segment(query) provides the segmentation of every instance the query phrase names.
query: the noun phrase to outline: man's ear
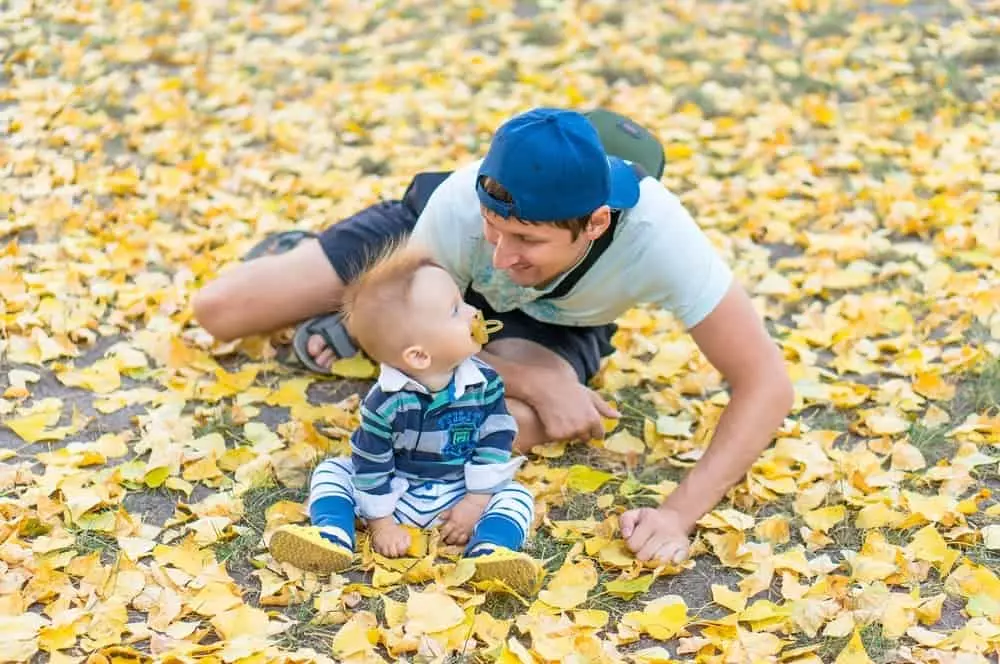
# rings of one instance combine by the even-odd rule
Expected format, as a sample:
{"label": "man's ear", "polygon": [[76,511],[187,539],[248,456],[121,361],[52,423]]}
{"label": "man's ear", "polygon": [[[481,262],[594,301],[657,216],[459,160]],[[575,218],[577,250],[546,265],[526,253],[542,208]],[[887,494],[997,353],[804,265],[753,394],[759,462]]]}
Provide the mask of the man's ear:
{"label": "man's ear", "polygon": [[404,362],[411,370],[420,371],[426,370],[430,366],[431,360],[430,354],[420,346],[415,345],[407,347],[403,352],[402,357]]}
{"label": "man's ear", "polygon": [[594,241],[603,235],[609,228],[611,221],[611,215],[609,206],[603,205],[592,213],[591,217],[583,231],[583,235],[590,241]]}

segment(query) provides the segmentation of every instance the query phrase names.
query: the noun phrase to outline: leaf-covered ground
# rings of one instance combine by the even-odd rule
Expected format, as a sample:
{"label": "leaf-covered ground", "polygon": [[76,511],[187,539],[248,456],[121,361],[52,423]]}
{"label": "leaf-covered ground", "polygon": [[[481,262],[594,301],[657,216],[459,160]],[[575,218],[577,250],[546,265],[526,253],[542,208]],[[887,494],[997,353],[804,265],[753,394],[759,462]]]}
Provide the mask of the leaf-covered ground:
{"label": "leaf-covered ground", "polygon": [[[0,661],[444,661],[963,662],[995,661],[1000,642],[1000,294],[1000,7],[994,2],[870,4],[803,0],[733,3],[220,1],[0,2],[0,640]],[[794,412],[750,474],[700,526],[693,559],[679,568],[643,568],[617,538],[616,518],[627,506],[656,504],[699,456],[726,401],[725,387],[672,318],[643,308],[626,315],[600,387],[627,415],[603,444],[547,446],[531,458],[522,479],[537,492],[539,520],[528,549],[548,570],[537,596],[521,598],[472,586],[453,554],[430,537],[425,557],[392,562],[364,553],[347,575],[321,579],[274,563],[265,544],[278,524],[303,520],[303,485],[318,457],[344,451],[365,383],[312,375],[284,362],[288,332],[221,346],[192,323],[191,294],[268,232],[291,228],[319,229],[381,198],[399,196],[415,171],[450,168],[484,152],[493,128],[512,114],[540,104],[616,108],[654,130],[667,146],[666,184],[678,193],[743,280],[784,351],[799,394]]]}

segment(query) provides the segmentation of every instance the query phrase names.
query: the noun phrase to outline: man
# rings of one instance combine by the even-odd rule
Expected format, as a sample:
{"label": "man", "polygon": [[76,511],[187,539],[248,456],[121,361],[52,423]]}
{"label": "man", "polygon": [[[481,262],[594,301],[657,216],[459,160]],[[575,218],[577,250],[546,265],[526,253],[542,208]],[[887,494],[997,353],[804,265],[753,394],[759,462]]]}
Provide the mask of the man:
{"label": "man", "polygon": [[[707,358],[726,379],[732,394],[707,452],[660,507],[631,510],[620,517],[623,537],[639,559],[678,563],[688,556],[689,534],[700,517],[714,507],[760,455],[791,408],[794,394],[782,358],[746,294],[679,201],[654,177],[646,177],[629,163],[607,156],[595,128],[581,113],[541,107],[515,117],[499,128],[484,159],[456,170],[437,186],[420,212],[400,202],[382,203],[325,230],[317,240],[305,240],[286,253],[246,262],[208,285],[193,299],[196,318],[208,331],[223,340],[269,331],[337,309],[343,286],[362,268],[365,257],[390,240],[406,235],[427,246],[464,291],[466,300],[505,325],[479,356],[497,369],[506,384],[509,409],[518,422],[518,448],[523,451],[548,440],[602,437],[601,416],[618,417],[586,383],[598,369],[602,357],[610,353],[615,319],[639,302],[659,305],[677,315]],[[334,356],[321,337],[308,338],[308,353],[319,366],[328,366]]]}

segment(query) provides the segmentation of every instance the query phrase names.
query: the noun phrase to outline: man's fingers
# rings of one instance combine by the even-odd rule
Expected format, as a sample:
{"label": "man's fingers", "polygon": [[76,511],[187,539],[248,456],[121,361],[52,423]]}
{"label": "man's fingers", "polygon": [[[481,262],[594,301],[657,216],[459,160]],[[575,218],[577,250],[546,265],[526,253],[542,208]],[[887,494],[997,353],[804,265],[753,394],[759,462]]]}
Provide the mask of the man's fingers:
{"label": "man's fingers", "polygon": [[659,563],[675,564],[679,564],[687,558],[688,550],[686,543],[675,541],[668,541],[657,550],[654,557],[655,561]]}
{"label": "man's fingers", "polygon": [[619,522],[620,530],[623,538],[628,539],[632,534],[637,521],[639,517],[639,510],[629,510],[621,515]]}
{"label": "man's fingers", "polygon": [[604,428],[599,418],[595,421],[590,423],[589,430],[589,439],[591,440],[604,438]]}
{"label": "man's fingers", "polygon": [[641,560],[647,560],[649,556],[643,558],[638,555],[650,542],[655,533],[649,519],[639,520],[635,526],[633,534],[628,538],[627,543],[630,549],[637,554],[637,558]]}
{"label": "man's fingers", "polygon": [[598,393],[591,391],[592,400],[597,410],[602,417],[617,419],[621,417],[620,412],[610,406]]}
{"label": "man's fingers", "polygon": [[653,559],[663,545],[662,541],[654,535],[650,536],[636,554],[637,559],[644,562]]}

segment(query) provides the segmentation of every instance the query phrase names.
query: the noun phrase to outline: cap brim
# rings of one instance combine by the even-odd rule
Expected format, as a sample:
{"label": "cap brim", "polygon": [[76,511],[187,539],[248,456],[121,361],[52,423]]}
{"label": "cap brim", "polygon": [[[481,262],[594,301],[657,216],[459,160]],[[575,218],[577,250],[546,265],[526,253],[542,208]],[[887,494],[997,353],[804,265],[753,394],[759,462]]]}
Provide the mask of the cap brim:
{"label": "cap brim", "polygon": [[609,157],[611,181],[611,191],[607,205],[613,209],[627,209],[635,206],[639,198],[639,184],[636,176],[632,168],[627,162],[615,157]]}

